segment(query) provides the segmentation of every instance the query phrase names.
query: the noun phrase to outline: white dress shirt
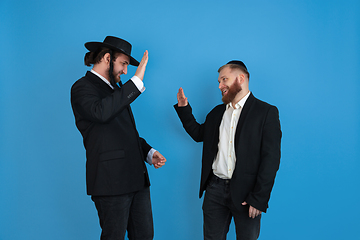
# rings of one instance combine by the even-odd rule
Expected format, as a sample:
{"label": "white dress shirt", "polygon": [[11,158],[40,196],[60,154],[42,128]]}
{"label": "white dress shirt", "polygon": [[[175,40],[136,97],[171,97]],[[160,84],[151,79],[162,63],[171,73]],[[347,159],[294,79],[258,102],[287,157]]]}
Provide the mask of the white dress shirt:
{"label": "white dress shirt", "polygon": [[[135,75],[131,78],[131,80],[142,94],[145,90],[145,88],[143,82],[140,78]],[[114,88],[108,80],[104,77],[92,69],[91,68],[91,72],[97,76],[105,82],[110,88],[114,89]],[[147,159],[145,160],[151,165],[152,165],[152,161],[153,155],[156,151],[155,149],[151,148],[147,155]]]}
{"label": "white dress shirt", "polygon": [[235,104],[235,109],[231,103],[227,104],[219,129],[219,135],[218,152],[212,167],[214,174],[220,178],[225,179],[231,179],[235,166],[236,161],[234,144],[235,140],[235,134],[238,121],[243,107],[250,94],[250,91],[246,96],[242,98],[239,102]]}

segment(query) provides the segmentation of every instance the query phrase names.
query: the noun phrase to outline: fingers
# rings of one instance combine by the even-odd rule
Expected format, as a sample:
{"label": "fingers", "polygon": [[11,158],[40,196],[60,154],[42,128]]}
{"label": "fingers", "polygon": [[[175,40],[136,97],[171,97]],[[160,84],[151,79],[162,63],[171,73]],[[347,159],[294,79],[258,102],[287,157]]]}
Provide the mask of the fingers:
{"label": "fingers", "polygon": [[156,169],[157,169],[165,165],[166,159],[164,156],[157,151],[156,151],[153,156],[153,164]]}
{"label": "fingers", "polygon": [[[258,216],[262,213],[261,211],[251,206],[249,206],[249,216],[250,218],[254,218]],[[247,205],[247,203],[245,200],[242,204],[243,206]]]}
{"label": "fingers", "polygon": [[251,218],[255,218],[255,213],[256,215],[254,208],[250,206],[249,209],[249,217]]}
{"label": "fingers", "polygon": [[180,87],[179,89],[179,93],[178,91],[179,95],[181,95],[183,97],[185,97],[184,91],[182,87]]}
{"label": "fingers", "polygon": [[148,61],[148,52],[147,50],[145,51],[143,56],[135,73],[135,75],[141,79],[142,80],[143,80],[146,68]]}
{"label": "fingers", "polygon": [[182,88],[179,88],[179,90],[177,94],[178,106],[181,107],[186,106],[188,104],[187,99]]}
{"label": "fingers", "polygon": [[154,167],[157,169],[165,165],[165,162],[159,162],[155,164],[154,163]]}
{"label": "fingers", "polygon": [[261,211],[251,206],[249,208],[249,216],[250,218],[254,218],[258,216],[262,213]]}
{"label": "fingers", "polygon": [[166,161],[165,157],[160,153],[157,151],[156,150],[153,156],[155,157]]}
{"label": "fingers", "polygon": [[147,49],[144,53],[144,54],[139,65],[140,66],[141,65],[145,65],[145,67],[146,67],[148,60],[148,51]]}
{"label": "fingers", "polygon": [[185,98],[185,94],[184,93],[183,88],[180,87],[178,93],[177,92],[178,99],[181,98],[179,99],[184,98]]}
{"label": "fingers", "polygon": [[165,165],[165,163],[156,163],[158,164],[154,164],[155,169],[161,168],[161,167]]}

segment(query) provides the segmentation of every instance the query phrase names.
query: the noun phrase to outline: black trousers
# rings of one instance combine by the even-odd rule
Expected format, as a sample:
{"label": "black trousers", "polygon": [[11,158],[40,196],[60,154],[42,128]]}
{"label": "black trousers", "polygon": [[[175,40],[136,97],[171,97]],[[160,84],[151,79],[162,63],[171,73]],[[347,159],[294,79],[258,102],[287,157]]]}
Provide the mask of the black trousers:
{"label": "black trousers", "polygon": [[97,209],[101,228],[102,227],[101,240],[123,240],[127,230],[129,239],[134,240],[149,240],[153,239],[154,233],[152,212],[149,187],[147,187],[142,190],[127,194],[116,196],[92,196],[92,200],[93,200]]}
{"label": "black trousers", "polygon": [[206,189],[203,205],[204,229],[204,240],[225,240],[227,235],[232,218],[234,218],[237,240],[254,240],[258,239],[260,231],[260,225],[261,215],[253,219],[249,217],[249,206],[247,205],[241,207],[240,209],[236,208],[231,199],[230,188],[231,180],[220,179],[214,175],[210,181]]}

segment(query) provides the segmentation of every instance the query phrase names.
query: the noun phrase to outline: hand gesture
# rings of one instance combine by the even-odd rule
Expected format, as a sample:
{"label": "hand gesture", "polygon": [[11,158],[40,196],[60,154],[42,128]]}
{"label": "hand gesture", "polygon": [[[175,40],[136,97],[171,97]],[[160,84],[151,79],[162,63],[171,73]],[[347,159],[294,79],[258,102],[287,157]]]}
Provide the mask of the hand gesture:
{"label": "hand gesture", "polygon": [[180,88],[177,94],[178,106],[181,107],[187,106],[188,104],[187,98],[185,96],[184,92],[182,88]]}
{"label": "hand gesture", "polygon": [[[250,218],[254,218],[256,217],[262,213],[263,212],[255,208],[250,205],[249,208],[249,216]],[[242,205],[247,205],[247,202],[243,202]]]}
{"label": "hand gesture", "polygon": [[141,79],[142,80],[143,80],[145,72],[146,67],[148,62],[148,51],[146,50],[137,69],[135,73],[135,75]]}
{"label": "hand gesture", "polygon": [[163,156],[162,154],[161,154],[157,151],[155,151],[152,158],[152,163],[156,169],[157,169],[163,166],[164,165],[165,165],[166,160]]}

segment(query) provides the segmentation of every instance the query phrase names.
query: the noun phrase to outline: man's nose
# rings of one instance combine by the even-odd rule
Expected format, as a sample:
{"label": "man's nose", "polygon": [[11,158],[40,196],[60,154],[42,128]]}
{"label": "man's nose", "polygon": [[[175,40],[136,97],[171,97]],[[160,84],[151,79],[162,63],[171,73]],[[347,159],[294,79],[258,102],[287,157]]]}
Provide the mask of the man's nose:
{"label": "man's nose", "polygon": [[123,70],[123,74],[126,75],[127,73],[127,65],[125,65]]}
{"label": "man's nose", "polygon": [[220,81],[219,83],[219,88],[220,90],[223,86],[223,85]]}

